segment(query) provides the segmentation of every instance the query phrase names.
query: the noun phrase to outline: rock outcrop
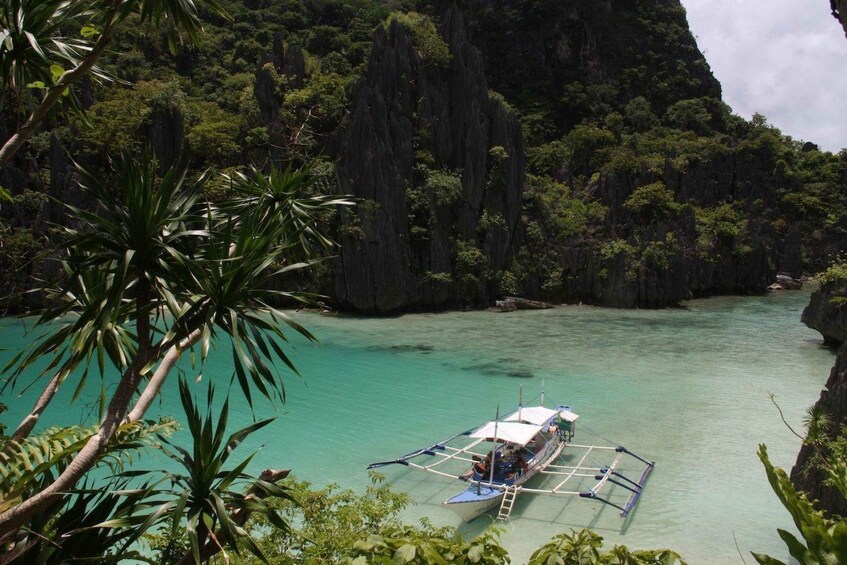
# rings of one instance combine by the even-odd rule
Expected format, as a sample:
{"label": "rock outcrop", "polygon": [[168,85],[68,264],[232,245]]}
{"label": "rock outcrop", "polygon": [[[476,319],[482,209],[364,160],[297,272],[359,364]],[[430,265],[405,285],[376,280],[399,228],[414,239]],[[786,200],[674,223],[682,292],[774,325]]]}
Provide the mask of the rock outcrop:
{"label": "rock outcrop", "polygon": [[531,310],[548,309],[553,308],[553,305],[545,302],[527,299],[520,297],[504,297],[504,299],[496,301],[494,309],[503,312],[510,312],[520,310]]}
{"label": "rock outcrop", "polygon": [[801,321],[809,327],[821,333],[826,344],[836,346],[847,341],[847,305],[838,303],[834,301],[836,297],[831,287],[825,284],[812,294],[809,305],[803,311]]}
{"label": "rock outcrop", "polygon": [[832,14],[841,24],[845,32],[845,35],[847,35],[847,0],[830,0]]}
{"label": "rock outcrop", "polygon": [[426,60],[414,42],[412,33],[396,20],[377,30],[368,66],[357,93],[348,126],[341,135],[338,172],[342,190],[362,200],[355,212],[342,217],[340,258],[338,262],[336,298],[344,308],[371,313],[386,313],[407,309],[489,304],[496,290],[485,274],[502,269],[514,251],[514,235],[519,223],[524,176],[524,148],[520,125],[508,106],[489,93],[480,55],[467,39],[461,15],[455,5],[445,15],[438,30],[450,52],[449,63]]}
{"label": "rock outcrop", "polygon": [[[821,285],[821,288],[813,293],[809,304],[802,314],[802,321],[808,326],[822,333],[827,344],[834,346],[840,344],[835,364],[814,408],[827,416],[830,422],[830,433],[839,433],[847,423],[847,308],[832,299],[844,295],[843,280],[839,277],[833,277]],[[814,465],[817,447],[812,445],[803,445],[791,474],[791,478],[796,487],[808,493],[810,498],[819,500],[822,509],[831,514],[847,516],[847,501],[836,489],[823,486],[824,473]]]}
{"label": "rock outcrop", "polygon": [[767,288],[772,291],[791,290],[798,290],[802,289],[803,284],[802,280],[790,276],[780,272],[773,283]]}

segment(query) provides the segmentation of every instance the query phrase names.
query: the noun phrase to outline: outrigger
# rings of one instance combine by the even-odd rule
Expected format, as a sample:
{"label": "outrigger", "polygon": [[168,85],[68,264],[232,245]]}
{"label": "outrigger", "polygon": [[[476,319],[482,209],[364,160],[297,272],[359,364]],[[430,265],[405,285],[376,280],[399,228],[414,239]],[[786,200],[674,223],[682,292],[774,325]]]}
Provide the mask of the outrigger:
{"label": "outrigger", "polygon": [[[615,507],[625,518],[636,505],[655,464],[619,445],[584,445],[573,443],[577,415],[567,405],[558,405],[554,408],[544,407],[544,392],[538,406],[523,406],[522,400],[517,410],[500,419],[499,413],[494,420],[392,460],[372,463],[368,469],[398,464],[426,471],[437,475],[470,483],[465,490],[443,502],[443,506],[455,512],[465,521],[470,521],[499,504],[498,519],[509,520],[517,496],[522,493],[533,494],[572,496],[590,499]],[[636,462],[643,469],[638,480],[630,479],[620,467],[624,460]],[[535,475],[547,475],[555,484],[550,488],[525,486]],[[626,500],[614,499],[603,491],[612,485],[623,488]],[[490,449],[485,449],[488,443],[494,444]]]}

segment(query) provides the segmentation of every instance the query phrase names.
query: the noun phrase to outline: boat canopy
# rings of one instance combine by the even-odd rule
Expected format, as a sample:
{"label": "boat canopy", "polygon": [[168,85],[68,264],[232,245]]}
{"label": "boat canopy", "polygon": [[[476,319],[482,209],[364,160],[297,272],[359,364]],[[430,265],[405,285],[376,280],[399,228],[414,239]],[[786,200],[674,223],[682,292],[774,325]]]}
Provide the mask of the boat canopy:
{"label": "boat canopy", "polygon": [[523,407],[506,417],[504,421],[511,422],[523,422],[535,425],[542,425],[554,417],[559,417],[566,421],[571,422],[575,421],[579,416],[569,410],[557,410],[540,406],[534,406],[532,407]]}
{"label": "boat canopy", "polygon": [[[492,422],[487,423],[469,436],[472,438],[484,439],[494,441],[499,441],[516,444],[523,446],[527,445],[542,429],[540,425],[534,425],[515,422]],[[495,425],[496,427],[496,436],[495,433]]]}

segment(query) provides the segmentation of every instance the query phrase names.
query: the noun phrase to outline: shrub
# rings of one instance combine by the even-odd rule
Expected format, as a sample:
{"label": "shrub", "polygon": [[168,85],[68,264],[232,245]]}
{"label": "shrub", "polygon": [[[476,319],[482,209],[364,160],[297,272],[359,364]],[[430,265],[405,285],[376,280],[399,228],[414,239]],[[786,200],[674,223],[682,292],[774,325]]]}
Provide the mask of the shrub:
{"label": "shrub", "polygon": [[428,65],[443,67],[449,65],[451,58],[449,48],[439,34],[433,22],[428,16],[415,12],[402,13],[396,12],[388,16],[387,25],[396,21],[408,30],[412,38],[413,45],[424,63]]}
{"label": "shrub", "polygon": [[636,189],[624,203],[625,208],[649,220],[653,220],[661,218],[665,218],[673,215],[679,211],[680,205],[675,201],[674,194],[661,182],[657,182],[642,186]]}
{"label": "shrub", "polygon": [[460,175],[456,172],[444,169],[430,170],[426,175],[425,187],[432,197],[435,206],[450,206],[456,203],[462,197],[462,180]]}

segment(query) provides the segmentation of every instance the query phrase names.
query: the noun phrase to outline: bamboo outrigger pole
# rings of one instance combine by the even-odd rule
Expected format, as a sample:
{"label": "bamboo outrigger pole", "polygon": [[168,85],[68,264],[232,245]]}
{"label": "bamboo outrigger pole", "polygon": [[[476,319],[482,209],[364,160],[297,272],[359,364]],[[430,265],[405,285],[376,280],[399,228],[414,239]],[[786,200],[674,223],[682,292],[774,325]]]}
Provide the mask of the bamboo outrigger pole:
{"label": "bamboo outrigger pole", "polygon": [[520,385],[519,391],[519,402],[518,421],[522,421],[522,417],[523,397],[523,385]]}
{"label": "bamboo outrigger pole", "polygon": [[499,404],[497,407],[495,422],[494,433],[494,446],[491,452],[490,471],[490,481],[491,488],[493,488],[494,472],[496,459],[497,439],[497,435],[499,415]]}

